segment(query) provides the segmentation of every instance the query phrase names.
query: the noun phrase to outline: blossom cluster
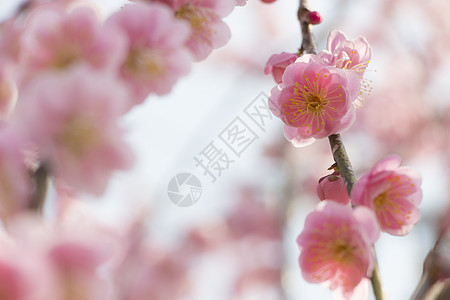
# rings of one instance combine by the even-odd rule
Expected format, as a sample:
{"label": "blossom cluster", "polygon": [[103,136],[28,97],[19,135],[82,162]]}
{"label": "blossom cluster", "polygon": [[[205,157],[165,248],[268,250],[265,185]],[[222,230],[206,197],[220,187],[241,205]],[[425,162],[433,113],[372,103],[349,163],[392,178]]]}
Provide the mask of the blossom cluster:
{"label": "blossom cluster", "polygon": [[272,73],[278,85],[272,89],[269,99],[269,106],[274,114],[284,122],[284,135],[295,146],[299,147],[308,145],[317,140],[348,129],[353,123],[355,119],[355,108],[360,101],[362,94],[368,89],[363,77],[371,56],[371,49],[366,39],[361,37],[351,41],[340,31],[331,31],[327,41],[327,49],[322,51],[318,54],[308,54],[300,56],[285,52],[273,55],[268,61],[265,68],[265,74]]}
{"label": "blossom cluster", "polygon": [[[312,283],[325,283],[339,295],[347,299],[368,299],[368,280],[372,275],[374,263],[372,248],[381,231],[394,235],[407,235],[420,218],[418,206],[422,199],[421,184],[421,176],[411,168],[400,166],[401,158],[393,154],[381,160],[368,172],[361,177],[353,186],[345,181],[338,168],[333,166],[334,172],[320,179],[317,188],[317,194],[321,201],[314,211],[307,216],[303,232],[298,237],[297,242],[301,251],[299,262],[305,280]],[[334,30],[329,35],[326,49],[317,54],[283,53],[272,55],[269,59],[264,70],[266,74],[272,74],[277,84],[271,91],[269,99],[269,106],[273,113],[284,122],[284,136],[295,146],[299,147],[309,145],[315,140],[339,133],[349,128],[355,120],[356,108],[360,106],[363,94],[370,93],[370,88],[364,78],[364,74],[371,57],[371,49],[364,36],[350,41],[342,32]]]}
{"label": "blossom cluster", "polygon": [[320,179],[317,188],[317,193],[321,201],[314,211],[308,215],[303,232],[299,235],[297,242],[302,252],[299,259],[301,269],[306,280],[313,283],[326,282],[331,290],[347,299],[367,299],[368,291],[367,279],[371,277],[374,263],[372,254],[371,245],[377,240],[380,230],[393,235],[407,235],[420,218],[418,207],[422,198],[420,174],[410,167],[400,166],[401,160],[398,155],[389,155],[377,163],[355,183],[350,196],[347,192],[344,180],[340,173],[336,171]]}
{"label": "blossom cluster", "polygon": [[35,184],[30,176],[39,168],[44,169],[52,178],[57,189],[74,194],[86,193],[98,196],[103,194],[114,171],[129,169],[134,161],[132,151],[125,141],[125,130],[120,124],[121,117],[149,96],[168,94],[178,80],[189,73],[193,62],[205,59],[213,49],[223,46],[230,38],[229,28],[221,19],[231,12],[234,6],[232,1],[211,0],[207,1],[141,1],[127,4],[105,19],[101,18],[92,6],[80,4],[74,5],[73,1],[33,1],[28,2],[16,15],[3,21],[0,28],[0,147],[2,164],[0,170],[0,217],[4,220],[29,206]]}

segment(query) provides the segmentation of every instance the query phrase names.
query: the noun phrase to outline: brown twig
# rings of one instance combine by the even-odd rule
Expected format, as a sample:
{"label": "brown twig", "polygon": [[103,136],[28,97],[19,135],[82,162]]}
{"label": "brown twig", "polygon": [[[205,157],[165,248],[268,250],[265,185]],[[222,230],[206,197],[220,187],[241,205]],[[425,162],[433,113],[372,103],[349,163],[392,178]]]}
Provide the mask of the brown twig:
{"label": "brown twig", "polygon": [[46,167],[44,165],[40,165],[34,172],[32,175],[32,179],[34,184],[34,189],[30,203],[28,207],[29,209],[38,213],[41,213],[44,205],[47,193],[47,187],[48,175]]}

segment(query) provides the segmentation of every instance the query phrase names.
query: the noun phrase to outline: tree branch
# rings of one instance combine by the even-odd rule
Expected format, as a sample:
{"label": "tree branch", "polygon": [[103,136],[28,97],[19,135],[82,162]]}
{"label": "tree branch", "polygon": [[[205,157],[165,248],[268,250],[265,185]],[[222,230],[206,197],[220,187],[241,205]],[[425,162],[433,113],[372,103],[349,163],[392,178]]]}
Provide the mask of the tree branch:
{"label": "tree branch", "polygon": [[[351,191],[356,180],[356,177],[342,141],[340,134],[334,134],[329,136],[329,140],[333,157],[338,166],[340,174],[344,180],[348,194],[351,195]],[[302,44],[299,53],[302,54],[317,54],[318,52],[317,47],[311,25],[309,15],[311,11],[309,8],[309,0],[300,0],[300,4],[297,17],[300,23],[302,35]],[[382,286],[381,279],[374,247],[372,247],[374,262],[374,267],[371,278],[371,282],[376,300],[384,300],[385,298],[384,292]]]}

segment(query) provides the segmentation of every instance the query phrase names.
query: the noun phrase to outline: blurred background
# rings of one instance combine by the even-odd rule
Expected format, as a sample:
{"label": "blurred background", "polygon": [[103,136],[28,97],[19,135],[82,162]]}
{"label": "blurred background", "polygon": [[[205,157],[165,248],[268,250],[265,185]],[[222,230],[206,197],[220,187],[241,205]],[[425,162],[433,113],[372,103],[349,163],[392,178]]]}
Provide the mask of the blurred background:
{"label": "blurred background", "polygon": [[[331,292],[322,286],[309,284],[303,280],[297,261],[299,253],[295,240],[302,229],[305,217],[319,201],[315,191],[318,179],[328,174],[327,169],[333,161],[327,140],[320,140],[305,148],[294,148],[282,135],[282,122],[271,115],[265,105],[270,90],[275,84],[270,76],[263,73],[264,65],[271,54],[282,52],[296,52],[301,43],[300,29],[296,16],[298,1],[278,0],[269,6],[256,0],[249,0],[246,6],[236,8],[225,20],[232,32],[232,38],[226,46],[213,52],[207,60],[194,65],[191,74],[179,81],[170,95],[162,97],[151,96],[145,103],[133,109],[123,120],[128,132],[128,140],[135,150],[136,164],[130,172],[117,173],[102,199],[82,199],[95,215],[106,223],[125,223],[137,216],[144,217],[149,241],[167,253],[169,261],[155,267],[171,291],[167,299],[217,300],[290,299],[331,299]],[[386,154],[396,153],[402,156],[404,165],[412,166],[423,175],[423,201],[420,207],[421,220],[409,235],[400,238],[383,233],[375,246],[388,299],[407,299],[412,295],[421,275],[424,258],[435,242],[441,222],[448,215],[450,150],[450,74],[450,2],[446,0],[384,0],[378,1],[356,0],[311,0],[311,7],[322,15],[324,22],[314,27],[319,49],[324,49],[328,32],[333,29],[340,29],[351,39],[364,35],[372,46],[372,59],[365,77],[372,80],[373,91],[357,112],[357,120],[351,129],[341,134],[358,178]],[[127,2],[118,0],[96,0],[99,11],[105,17]],[[4,19],[21,1],[1,1],[0,11]],[[179,198],[189,194],[191,186],[197,188],[193,205],[178,203]],[[184,172],[199,180],[181,184]],[[216,159],[207,168],[203,167],[214,154]]]}

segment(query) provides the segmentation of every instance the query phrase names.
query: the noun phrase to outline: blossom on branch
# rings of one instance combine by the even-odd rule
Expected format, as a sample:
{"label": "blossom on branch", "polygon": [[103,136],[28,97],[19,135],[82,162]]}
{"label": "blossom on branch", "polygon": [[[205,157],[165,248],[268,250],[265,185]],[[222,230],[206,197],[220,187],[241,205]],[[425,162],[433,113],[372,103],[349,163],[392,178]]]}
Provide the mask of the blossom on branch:
{"label": "blossom on branch", "polygon": [[421,182],[421,175],[410,167],[400,167],[401,159],[398,155],[391,155],[378,162],[370,171],[362,176],[356,183],[353,188],[351,197],[354,205],[363,205],[368,207],[374,211],[376,215],[382,231],[395,235],[405,235],[409,233],[420,218],[420,213],[418,207],[422,199]]}
{"label": "blossom on branch", "polygon": [[300,147],[311,143],[316,139],[324,138],[332,134],[338,133],[349,128],[355,120],[355,110],[352,102],[357,97],[360,85],[357,77],[334,67],[328,67],[312,60],[307,63],[298,61],[288,66],[283,74],[281,83],[272,89],[269,99],[269,106],[273,113],[285,123],[284,130],[285,137],[295,146]]}
{"label": "blossom on branch", "polygon": [[361,90],[355,104],[359,106],[361,105],[362,97],[363,94],[370,94],[372,88],[369,81],[364,79],[364,74],[371,58],[371,48],[367,40],[363,37],[359,37],[354,40],[348,40],[345,35],[345,34],[337,30],[332,30],[329,35],[327,41],[327,49],[320,52],[318,56],[326,65],[333,66],[345,70],[353,71],[357,75],[361,82]]}
{"label": "blossom on branch", "polygon": [[352,296],[354,289],[367,277],[371,275],[374,263],[371,248],[372,244],[379,238],[379,228],[373,212],[363,206],[353,209],[332,201],[323,201],[317,205],[316,209],[307,216],[303,232],[298,236],[297,241],[301,251],[299,261],[303,276],[309,283],[328,283],[331,290],[339,290],[346,299]]}
{"label": "blossom on branch", "polygon": [[332,200],[345,205],[350,202],[350,198],[346,189],[345,183],[339,172],[333,172],[333,173],[324,177],[320,178],[316,189],[318,197],[322,201],[326,199]]}
{"label": "blossom on branch", "polygon": [[282,76],[286,68],[286,67],[295,62],[298,57],[298,55],[294,53],[291,53],[284,52],[277,54],[273,54],[268,60],[265,65],[264,72],[266,75],[271,73],[276,83],[281,83],[282,79]]}

